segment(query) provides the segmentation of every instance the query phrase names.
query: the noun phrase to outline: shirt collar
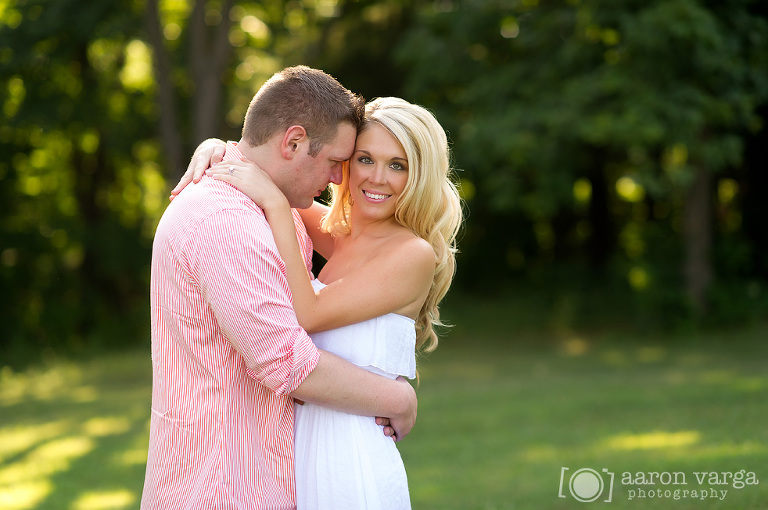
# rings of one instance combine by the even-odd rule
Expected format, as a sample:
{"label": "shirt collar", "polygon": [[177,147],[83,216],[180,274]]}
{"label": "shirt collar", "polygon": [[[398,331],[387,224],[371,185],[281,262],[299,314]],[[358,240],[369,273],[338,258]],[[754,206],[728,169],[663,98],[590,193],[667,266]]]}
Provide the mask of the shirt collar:
{"label": "shirt collar", "polygon": [[241,152],[238,147],[238,143],[234,141],[228,141],[226,146],[226,150],[222,161],[240,160],[245,158]]}

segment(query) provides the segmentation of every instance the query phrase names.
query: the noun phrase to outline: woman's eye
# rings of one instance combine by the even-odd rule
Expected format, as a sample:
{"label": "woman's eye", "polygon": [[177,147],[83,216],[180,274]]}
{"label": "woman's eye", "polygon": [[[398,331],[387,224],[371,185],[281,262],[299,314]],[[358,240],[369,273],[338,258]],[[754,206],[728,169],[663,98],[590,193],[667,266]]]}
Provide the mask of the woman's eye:
{"label": "woman's eye", "polygon": [[373,162],[372,161],[369,157],[365,156],[361,156],[363,157],[358,158],[358,161],[365,164],[369,164]]}
{"label": "woman's eye", "polygon": [[391,168],[395,170],[406,170],[405,166],[399,163],[392,163]]}

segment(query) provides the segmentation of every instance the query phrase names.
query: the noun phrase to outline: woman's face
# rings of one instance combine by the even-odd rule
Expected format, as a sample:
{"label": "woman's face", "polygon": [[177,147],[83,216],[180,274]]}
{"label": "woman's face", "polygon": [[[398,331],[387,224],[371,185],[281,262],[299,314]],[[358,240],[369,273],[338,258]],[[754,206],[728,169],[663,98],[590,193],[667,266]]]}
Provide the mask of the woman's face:
{"label": "woman's face", "polygon": [[400,143],[386,128],[375,122],[371,122],[357,137],[354,153],[350,161],[350,173],[349,186],[356,210],[364,217],[371,219],[385,219],[394,216],[396,203],[400,195],[404,190],[407,182],[409,169],[406,154]]}

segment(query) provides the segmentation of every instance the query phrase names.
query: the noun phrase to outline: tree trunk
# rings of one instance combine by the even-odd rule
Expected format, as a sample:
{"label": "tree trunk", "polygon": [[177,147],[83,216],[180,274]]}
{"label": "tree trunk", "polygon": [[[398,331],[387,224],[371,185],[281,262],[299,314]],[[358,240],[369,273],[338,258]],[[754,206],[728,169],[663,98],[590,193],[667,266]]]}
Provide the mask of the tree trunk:
{"label": "tree trunk", "polygon": [[154,56],[153,61],[158,84],[158,93],[157,98],[160,117],[160,134],[162,141],[164,155],[166,159],[166,170],[165,175],[173,182],[181,176],[186,169],[182,165],[183,158],[182,154],[183,150],[176,110],[176,98],[171,76],[171,67],[168,52],[165,46],[159,19],[158,0],[148,0],[147,11],[147,26],[148,38],[153,48]]}
{"label": "tree trunk", "polygon": [[708,304],[707,295],[713,276],[711,257],[712,239],[712,209],[711,200],[712,176],[706,169],[696,166],[694,170],[695,175],[686,197],[684,208],[684,232],[685,252],[684,271],[686,290],[693,307],[694,313],[698,316],[706,313]]}
{"label": "tree trunk", "polygon": [[[741,184],[743,188],[743,225],[744,233],[752,249],[752,267],[748,269],[750,275],[762,279],[768,279],[768,231],[765,227],[768,223],[768,210],[765,206],[765,190],[768,190],[768,154],[764,151],[768,144],[768,131],[763,130],[746,138],[744,165],[746,173]],[[768,124],[768,105],[763,105],[757,111],[764,124]]]}
{"label": "tree trunk", "polygon": [[192,77],[195,87],[193,110],[194,114],[192,140],[195,145],[208,138],[217,136],[223,118],[221,105],[224,86],[222,80],[232,49],[229,39],[229,33],[231,25],[230,11],[234,0],[225,0],[221,9],[221,21],[216,27],[207,27],[205,19],[206,11],[205,0],[196,0],[190,20],[190,48],[189,60]]}
{"label": "tree trunk", "polygon": [[591,268],[599,272],[603,272],[610,256],[616,248],[616,234],[609,203],[610,197],[610,191],[607,178],[604,171],[606,158],[601,149],[593,149],[592,154],[591,169],[587,175],[592,187],[588,216],[592,230],[588,243],[588,250]]}

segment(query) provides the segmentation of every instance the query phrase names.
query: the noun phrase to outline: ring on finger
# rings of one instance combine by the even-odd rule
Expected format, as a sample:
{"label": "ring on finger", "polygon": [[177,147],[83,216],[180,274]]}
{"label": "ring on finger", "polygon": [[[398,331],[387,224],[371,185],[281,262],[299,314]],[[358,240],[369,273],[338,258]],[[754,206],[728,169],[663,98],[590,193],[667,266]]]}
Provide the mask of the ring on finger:
{"label": "ring on finger", "polygon": [[229,174],[232,175],[233,175],[235,167],[234,166],[230,166],[229,169]]}

